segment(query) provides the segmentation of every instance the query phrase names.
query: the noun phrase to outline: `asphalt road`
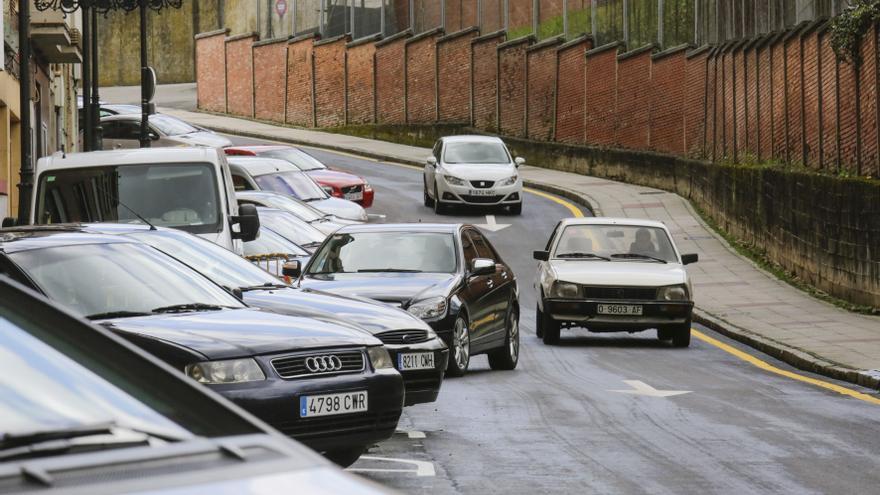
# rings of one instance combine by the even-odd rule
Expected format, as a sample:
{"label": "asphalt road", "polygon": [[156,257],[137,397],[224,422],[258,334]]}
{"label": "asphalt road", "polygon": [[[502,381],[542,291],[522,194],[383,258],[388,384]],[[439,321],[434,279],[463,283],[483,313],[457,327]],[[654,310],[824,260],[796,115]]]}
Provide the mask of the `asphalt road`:
{"label": "asphalt road", "polygon": [[[420,170],[316,150],[313,155],[335,167],[365,176],[377,190],[371,214],[385,215],[384,222],[453,222],[486,223],[486,214],[495,214],[497,223],[511,226],[487,235],[516,273],[521,288],[522,340],[520,366],[512,372],[490,372],[485,356],[474,357],[467,377],[445,381],[437,402],[406,408],[396,437],[373,448],[352,467],[354,471],[406,493],[653,493],[880,493],[880,405],[841,394],[827,388],[842,387],[878,398],[876,392],[800,372],[700,327],[689,349],[675,349],[658,341],[653,333],[597,335],[584,331],[564,331],[561,345],[547,348],[534,335],[535,292],[532,286],[535,265],[530,252],[542,248],[556,221],[572,214],[566,207],[543,196],[527,193],[521,218],[494,211],[452,213],[439,217],[423,205]],[[663,397],[623,393],[642,384],[661,390],[689,392]],[[826,388],[798,380],[797,376],[820,380]],[[255,140],[232,138],[238,143],[251,143]],[[795,370],[795,377],[782,375]]]}

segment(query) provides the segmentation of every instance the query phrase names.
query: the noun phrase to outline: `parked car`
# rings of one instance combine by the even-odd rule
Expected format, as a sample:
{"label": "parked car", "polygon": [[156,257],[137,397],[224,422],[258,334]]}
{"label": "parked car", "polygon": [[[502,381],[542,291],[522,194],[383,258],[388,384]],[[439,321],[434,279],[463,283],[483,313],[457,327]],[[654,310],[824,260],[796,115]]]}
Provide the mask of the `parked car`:
{"label": "parked car", "polygon": [[680,255],[667,228],[661,222],[624,218],[570,218],[562,221],[556,226],[544,250],[534,252],[534,258],[539,261],[535,284],[538,295],[536,331],[546,344],[558,343],[561,328],[582,327],[594,332],[632,332],[655,328],[659,339],[672,342],[675,347],[687,347],[690,341],[693,288],[684,266],[699,261],[696,254]]}
{"label": "parked car", "polygon": [[239,204],[251,204],[264,207],[273,208],[286,211],[305,221],[326,235],[345,225],[360,223],[355,221],[345,220],[323,212],[304,202],[290,196],[267,191],[239,191],[235,193]]}
{"label": "parked car", "polygon": [[360,330],[312,318],[290,316],[254,309],[184,264],[144,244],[121,236],[90,233],[75,225],[5,230],[0,241],[0,267],[12,277],[40,291],[55,303],[89,319],[96,321],[150,352],[198,382],[207,385],[287,435],[304,443],[342,465],[352,464],[368,446],[392,436],[402,410],[404,392],[402,379],[380,341]]}
{"label": "parked car", "polygon": [[439,214],[448,206],[458,205],[471,206],[506,206],[514,215],[522,212],[523,184],[518,172],[518,167],[526,162],[521,157],[513,158],[503,141],[498,137],[464,135],[444,137],[438,140],[433,147],[432,155],[427,158],[423,174],[423,187],[424,205],[431,207]]}
{"label": "parked car", "polygon": [[0,405],[0,493],[68,493],[113,494],[118,493],[175,494],[231,493],[255,495],[283,492],[293,486],[304,493],[365,494],[389,493],[380,487],[337,469],[308,449],[282,435],[248,413],[102,327],[89,324],[6,277],[0,276]]}
{"label": "parked car", "polygon": [[264,190],[286,195],[305,202],[323,212],[346,220],[366,222],[368,217],[363,207],[354,202],[330,196],[308,175],[286,161],[272,158],[232,156],[228,160],[236,191]]}
{"label": "parked car", "polygon": [[[101,102],[100,107],[100,118],[111,115],[142,114],[142,108],[140,105],[130,104],[117,104]],[[209,133],[216,134],[213,130],[204,127],[190,122],[185,122],[200,131]],[[80,109],[82,109],[81,101],[79,101]],[[81,125],[79,129],[83,129]]]}
{"label": "parked car", "polygon": [[356,295],[381,301],[406,310],[426,321],[449,346],[451,353],[447,374],[460,376],[466,373],[472,355],[487,353],[492,369],[512,369],[516,367],[519,355],[519,312],[517,283],[513,272],[485,237],[475,227],[468,225],[426,224],[349,225],[328,237],[315,253],[303,272],[298,282],[301,287],[348,295]]}
{"label": "parked car", "polygon": [[230,250],[243,253],[242,241],[254,240],[259,231],[259,219],[254,205],[238,205],[232,185],[232,179],[224,154],[216,149],[192,147],[103,151],[83,153],[57,153],[39,160],[36,167],[36,192],[33,196],[31,224],[50,224],[80,222],[118,222],[145,223],[176,228],[197,234]]}
{"label": "parked car", "polygon": [[272,208],[256,207],[261,220],[261,226],[282,236],[311,253],[322,243],[326,236],[325,234],[308,223],[300,219],[294,215],[286,211]]}
{"label": "parked car", "polygon": [[[230,140],[213,132],[207,132],[171,115],[157,113],[149,116],[148,122],[149,136],[153,147],[205,146],[206,147],[223,148],[232,144]],[[100,121],[102,127],[103,149],[136,148],[140,146],[141,113],[120,113],[102,117]]]}
{"label": "parked car", "polygon": [[350,173],[329,168],[323,163],[308,153],[298,148],[284,145],[252,145],[250,146],[235,146],[226,148],[227,155],[248,156],[255,156],[279,159],[286,161],[300,170],[306,173],[322,186],[334,197],[353,201],[366,208],[372,205],[374,197],[374,191],[371,185],[362,177]]}
{"label": "parked car", "polygon": [[293,316],[302,316],[354,327],[367,332],[382,341],[403,378],[406,391],[405,405],[436,401],[448,360],[448,348],[428,325],[408,312],[369,299],[345,297],[320,291],[296,289],[286,285],[227,250],[184,232],[162,228],[154,230],[141,226],[98,224],[89,226],[89,230],[125,235],[147,244],[179,260],[230,291],[240,291],[243,301],[248,305]]}
{"label": "parked car", "polygon": [[281,269],[281,264],[288,261],[299,260],[303,267],[311,256],[310,252],[262,225],[257,238],[244,244],[244,258],[277,276],[282,276]]}

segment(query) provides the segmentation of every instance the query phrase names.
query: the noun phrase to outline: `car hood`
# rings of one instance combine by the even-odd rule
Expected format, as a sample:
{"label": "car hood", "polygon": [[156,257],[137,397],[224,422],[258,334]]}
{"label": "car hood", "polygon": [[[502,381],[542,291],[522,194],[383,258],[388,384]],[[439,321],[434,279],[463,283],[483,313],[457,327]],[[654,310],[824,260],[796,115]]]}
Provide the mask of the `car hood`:
{"label": "car hood", "polygon": [[307,289],[282,288],[270,290],[248,291],[244,293],[244,298],[247,303],[253,306],[284,314],[308,317],[330,322],[336,322],[365,330],[373,334],[396,330],[428,329],[429,327],[420,319],[403,310],[368,299],[347,297],[318,290]]}
{"label": "car hood", "polygon": [[444,164],[439,172],[445,175],[449,175],[468,180],[489,180],[498,181],[518,174],[515,166],[511,164]]}
{"label": "car hood", "polygon": [[436,296],[447,297],[459,280],[460,276],[456,274],[416,273],[340,273],[327,275],[311,275],[301,280],[301,287],[316,289],[348,296],[360,296],[388,303],[405,308],[412,302]]}
{"label": "car hood", "polygon": [[324,199],[311,201],[308,203],[319,210],[343,219],[364,222],[368,220],[367,214],[363,207],[351,201],[333,197]]}
{"label": "car hood", "polygon": [[687,280],[687,275],[682,265],[675,263],[662,264],[654,262],[628,261],[615,261],[609,262],[598,260],[561,260],[557,259],[551,261],[551,266],[556,276],[556,280],[576,283],[586,285],[640,287],[656,287],[669,285],[684,284]]}
{"label": "car hood", "polygon": [[261,310],[248,308],[243,309],[160,315],[107,320],[101,323],[117,332],[134,334],[188,348],[200,353],[210,359],[225,359],[304,349],[343,346],[380,345],[379,341],[362,331],[311,318],[282,315]]}
{"label": "car hood", "polygon": [[209,147],[220,148],[231,146],[232,142],[228,139],[220,135],[208,132],[201,131],[192,133],[174,136],[169,136],[169,138],[184,144]]}
{"label": "car hood", "polygon": [[307,174],[319,183],[336,186],[337,187],[344,187],[363,184],[364,180],[360,177],[350,173],[327,169],[317,169],[308,171]]}

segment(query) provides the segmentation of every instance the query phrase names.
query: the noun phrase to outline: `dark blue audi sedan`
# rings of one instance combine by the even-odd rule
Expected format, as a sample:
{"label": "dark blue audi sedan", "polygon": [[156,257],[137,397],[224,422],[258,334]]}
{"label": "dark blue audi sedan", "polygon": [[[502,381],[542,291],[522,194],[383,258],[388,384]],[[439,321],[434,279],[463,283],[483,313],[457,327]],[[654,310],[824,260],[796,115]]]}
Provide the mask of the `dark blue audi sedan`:
{"label": "dark blue audi sedan", "polygon": [[402,409],[404,394],[402,379],[382,343],[365,332],[305,316],[295,317],[251,308],[216,284],[180,262],[144,244],[124,237],[89,233],[76,226],[43,226],[0,231],[0,271],[40,292],[59,305],[103,325],[218,392],[287,435],[303,442],[343,466],[353,463],[367,447],[394,434]]}

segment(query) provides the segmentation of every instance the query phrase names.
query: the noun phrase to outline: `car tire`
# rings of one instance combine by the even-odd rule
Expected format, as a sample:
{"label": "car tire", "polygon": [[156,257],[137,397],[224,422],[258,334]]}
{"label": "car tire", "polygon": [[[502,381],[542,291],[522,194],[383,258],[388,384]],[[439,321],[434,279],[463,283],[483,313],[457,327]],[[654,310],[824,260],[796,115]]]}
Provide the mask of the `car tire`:
{"label": "car tire", "polygon": [[543,334],[542,338],[545,345],[554,345],[559,343],[561,325],[549,315],[542,313],[542,322]]}
{"label": "car tire", "polygon": [[439,215],[445,213],[445,207],[440,200],[439,192],[435,183],[434,190],[434,195],[433,206],[435,214]]}
{"label": "car tire", "polygon": [[658,340],[663,341],[669,341],[673,339],[674,329],[665,327],[663,328],[657,328],[657,336]]}
{"label": "car tire", "polygon": [[434,205],[434,199],[433,199],[429,196],[426,181],[423,181],[423,190],[424,202],[424,206],[429,207],[433,207]]}
{"label": "car tire", "polygon": [[461,313],[456,319],[453,328],[452,340],[450,348],[450,357],[447,368],[446,375],[452,377],[460,377],[466,374],[469,365],[470,355],[470,342],[467,318]]}
{"label": "car tire", "polygon": [[689,318],[686,323],[676,327],[675,328],[672,333],[672,347],[683,348],[689,347],[691,336],[691,319]]}
{"label": "car tire", "polygon": [[520,348],[519,321],[518,311],[511,304],[511,309],[509,310],[505,327],[506,334],[503,346],[493,351],[488,354],[489,364],[492,370],[513,370],[517,366]]}
{"label": "car tire", "polygon": [[355,448],[332,450],[324,453],[324,457],[341,467],[344,468],[348,467],[355,463],[366,450],[362,447],[355,447]]}
{"label": "car tire", "polygon": [[544,330],[543,327],[543,317],[544,319],[543,313],[540,308],[536,303],[536,320],[535,331],[536,337],[541,338],[543,337]]}
{"label": "car tire", "polygon": [[511,214],[516,215],[520,215],[522,212],[522,202],[521,202],[511,206],[509,208]]}

